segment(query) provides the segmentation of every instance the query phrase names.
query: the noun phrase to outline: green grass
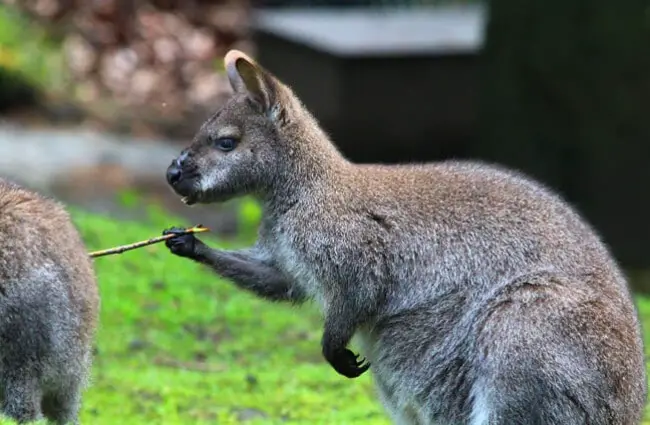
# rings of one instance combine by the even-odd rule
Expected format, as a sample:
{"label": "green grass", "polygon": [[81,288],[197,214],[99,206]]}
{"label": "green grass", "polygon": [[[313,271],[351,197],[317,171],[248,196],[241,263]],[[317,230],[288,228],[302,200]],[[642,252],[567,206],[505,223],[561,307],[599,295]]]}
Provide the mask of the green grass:
{"label": "green grass", "polygon": [[[200,266],[171,255],[162,243],[118,255],[97,258],[95,262],[102,294],[102,308],[93,386],[85,393],[82,422],[92,424],[186,424],[240,423],[241,416],[260,416],[250,424],[388,424],[380,405],[376,402],[369,374],[353,381],[337,375],[323,360],[320,353],[320,319],[314,307],[294,307],[266,302],[236,289]],[[152,224],[120,223],[104,218],[75,211],[74,217],[91,251],[157,236],[162,228],[179,223],[159,213]],[[256,213],[249,205],[242,212],[253,220]],[[217,246],[226,246],[206,236],[206,241]]]}
{"label": "green grass", "polygon": [[[374,396],[370,373],[352,381],[339,376],[321,358],[319,344],[321,325],[319,316],[313,307],[294,307],[266,302],[241,291],[192,262],[171,255],[162,243],[118,255],[97,258],[95,262],[102,296],[101,324],[98,335],[92,385],[85,394],[81,417],[83,424],[109,424],[361,424],[377,425],[390,423]],[[91,250],[106,248],[148,238],[159,234],[161,229],[173,225],[189,225],[153,209],[149,223],[126,223],[74,210],[73,216]],[[249,243],[259,214],[251,203],[244,203],[242,209],[245,228],[240,244]],[[638,301],[646,330],[650,329],[650,300],[643,298]],[[236,245],[205,236],[204,240],[215,246],[230,247]]]}
{"label": "green grass", "polygon": [[[266,302],[236,289],[200,266],[171,255],[162,243],[118,255],[95,259],[102,299],[101,322],[98,334],[92,386],[85,392],[81,420],[87,424],[240,424],[358,424],[378,425],[390,423],[374,396],[370,373],[352,381],[339,376],[321,358],[319,346],[321,323],[314,307],[294,307]],[[121,222],[75,210],[73,216],[90,250],[106,248],[148,238],[159,234],[161,229],[173,225],[189,225],[153,209],[149,223]],[[245,225],[252,228],[259,214],[250,203],[243,203],[242,212]],[[639,307],[646,329],[650,331],[650,299],[639,298]],[[204,240],[215,246],[230,247],[235,245],[206,236]],[[242,228],[242,232],[249,240],[253,233]]]}
{"label": "green grass", "polygon": [[[248,423],[271,424],[389,424],[388,420],[374,396],[369,373],[354,381],[340,377],[321,358],[319,344],[321,324],[316,309],[269,303],[238,290],[198,265],[172,255],[161,244],[119,255],[96,259],[103,302],[94,384],[86,393],[82,420],[93,424],[134,423],[196,423],[241,423],[238,418],[244,411],[263,416]],[[77,212],[75,218],[92,250],[148,238],[176,222],[159,212],[150,226],[134,223],[124,224]],[[650,301],[643,299],[639,304],[647,325],[650,320]],[[253,226],[258,213],[246,203],[243,212]],[[223,242],[208,240],[216,246],[224,246]]]}

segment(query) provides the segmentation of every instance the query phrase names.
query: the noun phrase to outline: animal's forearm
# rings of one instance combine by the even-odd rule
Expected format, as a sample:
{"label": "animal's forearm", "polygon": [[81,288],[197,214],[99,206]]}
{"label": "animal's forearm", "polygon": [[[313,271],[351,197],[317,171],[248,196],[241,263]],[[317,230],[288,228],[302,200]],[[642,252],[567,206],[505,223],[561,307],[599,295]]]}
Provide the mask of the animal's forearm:
{"label": "animal's forearm", "polygon": [[325,358],[338,373],[349,378],[354,378],[359,376],[369,369],[370,364],[347,348],[356,330],[370,315],[370,306],[374,306],[373,300],[364,300],[359,298],[359,294],[348,294],[342,293],[329,301],[322,340],[322,353]]}
{"label": "animal's forearm", "polygon": [[218,274],[232,281],[239,287],[252,292],[261,297],[275,301],[303,302],[305,298],[304,293],[294,285],[276,268],[255,257],[250,250],[230,251],[225,251],[211,248],[203,243],[198,243],[195,249],[194,260],[210,267]]}

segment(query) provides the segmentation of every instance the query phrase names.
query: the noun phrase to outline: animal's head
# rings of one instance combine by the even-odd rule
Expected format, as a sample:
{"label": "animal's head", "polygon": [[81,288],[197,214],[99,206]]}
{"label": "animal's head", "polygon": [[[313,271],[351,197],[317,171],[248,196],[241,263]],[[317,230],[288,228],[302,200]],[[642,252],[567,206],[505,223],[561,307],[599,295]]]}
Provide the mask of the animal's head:
{"label": "animal's head", "polygon": [[167,181],[176,193],[181,196],[186,204],[218,202],[227,200],[236,196],[263,191],[282,171],[292,150],[287,144],[292,137],[287,137],[288,127],[297,127],[293,123],[308,114],[288,87],[242,52],[231,50],[225,56],[225,68],[234,93],[224,106],[201,126],[190,146],[183,150],[167,169]]}

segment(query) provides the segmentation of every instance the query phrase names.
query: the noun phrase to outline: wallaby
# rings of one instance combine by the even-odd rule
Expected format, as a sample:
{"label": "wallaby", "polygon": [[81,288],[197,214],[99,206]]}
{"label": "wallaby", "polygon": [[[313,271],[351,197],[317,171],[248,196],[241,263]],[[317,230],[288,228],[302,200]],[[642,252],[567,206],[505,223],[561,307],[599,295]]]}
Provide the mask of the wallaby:
{"label": "wallaby", "polygon": [[[269,300],[297,302],[315,299],[325,314],[321,353],[339,374],[354,379],[370,367],[381,400],[395,423],[425,425],[639,424],[647,394],[643,344],[637,312],[625,277],[601,238],[579,213],[550,189],[517,171],[483,162],[451,160],[425,164],[363,165],[346,160],[290,88],[242,52],[232,50],[225,57],[225,68],[235,95],[201,127],[191,144],[167,167],[167,182],[186,204],[220,202],[245,194],[257,196],[264,208],[257,243],[247,250],[225,251],[211,248],[192,235],[179,235],[166,241],[171,252],[206,265],[241,287]],[[356,335],[365,361],[346,347]],[[175,226],[162,233],[178,233]]]}
{"label": "wallaby", "polygon": [[56,201],[6,179],[0,179],[0,391],[3,415],[22,423],[45,419],[60,424],[77,424],[82,392],[86,385],[92,358],[92,347],[100,303],[93,265],[82,240],[63,206]]}

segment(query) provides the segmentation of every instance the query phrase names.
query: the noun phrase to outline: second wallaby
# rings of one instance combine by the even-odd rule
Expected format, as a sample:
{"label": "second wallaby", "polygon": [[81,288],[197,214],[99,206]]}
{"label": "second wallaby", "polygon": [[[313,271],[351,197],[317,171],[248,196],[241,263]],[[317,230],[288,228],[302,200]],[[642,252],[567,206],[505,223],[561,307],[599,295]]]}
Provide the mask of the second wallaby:
{"label": "second wallaby", "polygon": [[100,300],[94,269],[84,243],[63,205],[52,199],[5,179],[0,179],[0,396],[2,415],[22,423],[45,419],[57,424],[77,424],[82,394],[87,384],[92,362],[94,338],[99,314]]}
{"label": "second wallaby", "polygon": [[[470,161],[446,161],[425,164],[363,165],[346,160],[291,89],[241,51],[229,51],[224,63],[235,95],[201,127],[192,143],[167,168],[167,181],[186,204],[221,202],[245,194],[257,196],[264,208],[257,243],[247,250],[227,251],[211,248],[193,235],[179,235],[166,242],[172,253],[205,264],[240,287],[270,300],[299,303],[315,299],[324,313],[322,355],[337,372],[352,379],[371,369],[381,401],[396,424],[416,425],[551,425],[631,425],[640,423],[647,392],[643,342],[638,315],[625,277],[613,255],[592,226],[554,191],[518,172],[500,166]],[[354,336],[358,339],[363,358],[347,348]]]}

